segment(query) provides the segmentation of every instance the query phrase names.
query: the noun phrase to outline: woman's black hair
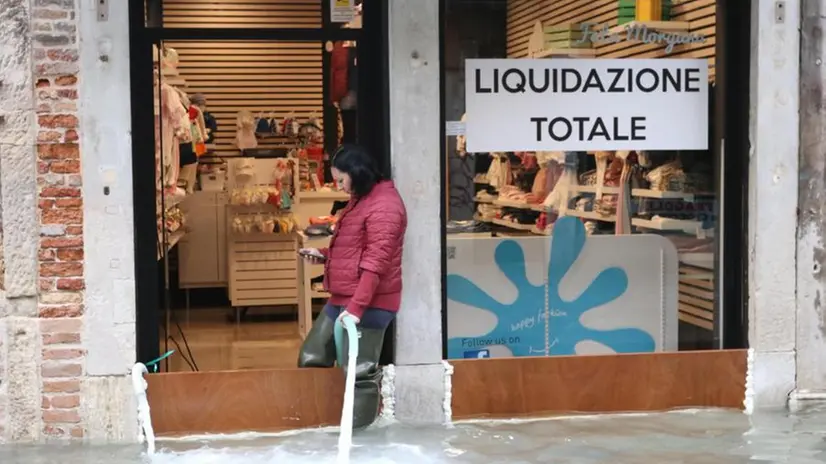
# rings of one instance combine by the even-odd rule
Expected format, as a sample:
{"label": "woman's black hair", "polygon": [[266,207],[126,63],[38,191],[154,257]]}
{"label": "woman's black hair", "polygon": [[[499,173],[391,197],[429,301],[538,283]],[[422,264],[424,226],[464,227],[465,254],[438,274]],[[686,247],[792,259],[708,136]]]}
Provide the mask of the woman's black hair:
{"label": "woman's black hair", "polygon": [[344,144],[337,149],[332,158],[332,167],[341,172],[348,174],[351,179],[351,188],[356,197],[360,197],[368,194],[377,183],[382,180],[382,176],[373,157],[362,147],[352,144]]}

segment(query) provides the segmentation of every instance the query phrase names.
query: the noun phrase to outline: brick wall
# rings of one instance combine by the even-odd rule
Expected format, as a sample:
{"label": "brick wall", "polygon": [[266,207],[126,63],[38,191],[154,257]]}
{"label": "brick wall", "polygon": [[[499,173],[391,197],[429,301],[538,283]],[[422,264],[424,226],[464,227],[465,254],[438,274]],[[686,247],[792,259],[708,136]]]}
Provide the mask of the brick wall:
{"label": "brick wall", "polygon": [[44,438],[79,438],[84,436],[84,428],[81,422],[80,403],[81,380],[84,375],[84,352],[82,336],[84,289],[82,183],[80,172],[80,151],[78,129],[78,87],[79,55],[75,0],[32,0],[32,39],[37,127],[37,176],[41,230],[39,253],[39,311],[42,340],[42,414]]}

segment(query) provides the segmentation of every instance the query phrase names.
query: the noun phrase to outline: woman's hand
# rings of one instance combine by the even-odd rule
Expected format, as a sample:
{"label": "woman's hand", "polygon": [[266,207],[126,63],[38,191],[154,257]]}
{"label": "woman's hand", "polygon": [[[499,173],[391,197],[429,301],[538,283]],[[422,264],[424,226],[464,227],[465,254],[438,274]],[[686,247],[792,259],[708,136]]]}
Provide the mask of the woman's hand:
{"label": "woman's hand", "polygon": [[354,324],[358,325],[360,323],[360,319],[352,314],[345,310],[340,313],[340,314],[336,320],[343,323],[343,319],[344,317],[348,317],[352,319],[354,323]]}
{"label": "woman's hand", "polygon": [[299,250],[299,254],[307,261],[312,264],[323,264],[325,260],[324,255],[316,248],[303,248]]}

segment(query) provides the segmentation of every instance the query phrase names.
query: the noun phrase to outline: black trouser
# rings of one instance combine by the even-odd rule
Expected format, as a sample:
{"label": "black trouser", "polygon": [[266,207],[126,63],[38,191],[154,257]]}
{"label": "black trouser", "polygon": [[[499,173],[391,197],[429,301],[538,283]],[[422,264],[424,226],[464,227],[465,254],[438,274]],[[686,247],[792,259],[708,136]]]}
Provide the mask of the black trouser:
{"label": "black trouser", "polygon": [[[359,348],[356,363],[353,427],[357,429],[366,427],[373,423],[378,416],[380,404],[380,390],[381,372],[379,361],[383,346],[385,331],[394,317],[394,312],[371,308],[366,310],[358,326],[359,338]],[[343,308],[328,304],[315,320],[312,328],[301,348],[299,355],[298,366],[310,368],[327,368],[335,366],[336,354],[334,335],[335,321]],[[345,336],[343,359],[345,375],[347,371],[348,341]]]}

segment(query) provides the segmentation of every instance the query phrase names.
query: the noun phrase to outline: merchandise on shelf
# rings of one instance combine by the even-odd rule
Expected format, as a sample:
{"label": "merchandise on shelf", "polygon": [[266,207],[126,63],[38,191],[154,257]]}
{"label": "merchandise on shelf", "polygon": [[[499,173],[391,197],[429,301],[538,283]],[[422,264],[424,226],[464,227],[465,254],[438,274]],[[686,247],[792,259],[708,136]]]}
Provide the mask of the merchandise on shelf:
{"label": "merchandise on shelf", "polygon": [[685,167],[679,154],[653,154],[630,151],[588,153],[529,152],[489,153],[490,163],[473,177],[476,192],[472,199],[476,205],[474,219],[510,229],[548,235],[559,216],[570,215],[578,217],[586,224],[586,233],[607,233],[619,235],[657,231],[706,236],[713,225],[713,209],[695,197],[709,197],[712,190],[710,168],[689,157],[690,169]]}
{"label": "merchandise on shelf", "polygon": [[234,233],[252,233],[281,234],[283,235],[295,233],[298,229],[298,224],[297,220],[293,214],[265,213],[259,213],[255,214],[237,214],[233,217],[231,226]]}

